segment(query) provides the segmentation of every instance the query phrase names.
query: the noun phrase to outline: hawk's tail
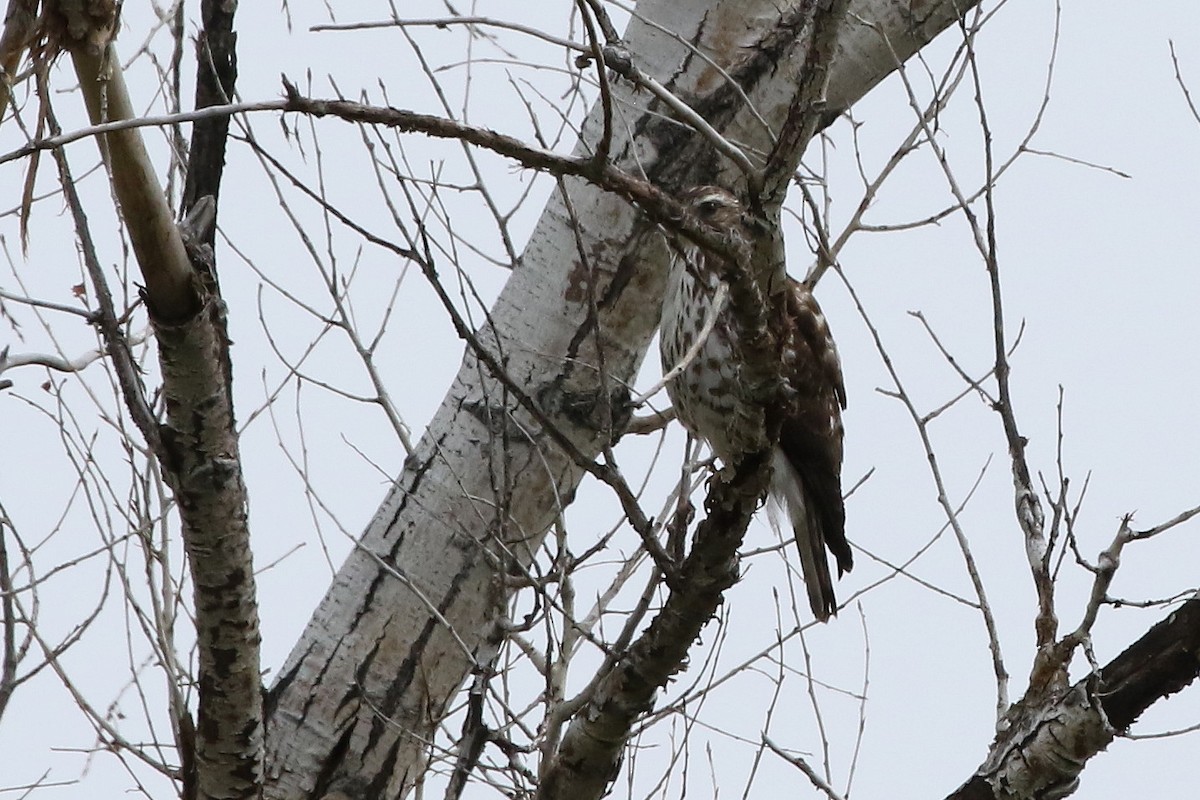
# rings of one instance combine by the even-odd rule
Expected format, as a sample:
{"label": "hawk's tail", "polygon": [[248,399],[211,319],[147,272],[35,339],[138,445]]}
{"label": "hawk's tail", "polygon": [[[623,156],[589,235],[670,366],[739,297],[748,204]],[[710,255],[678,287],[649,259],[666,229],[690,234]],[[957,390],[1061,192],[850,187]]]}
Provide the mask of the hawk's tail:
{"label": "hawk's tail", "polygon": [[821,521],[806,499],[801,477],[789,461],[782,450],[777,447],[774,452],[771,498],[784,507],[799,551],[802,573],[811,608],[817,620],[824,622],[837,613],[837,605]]}

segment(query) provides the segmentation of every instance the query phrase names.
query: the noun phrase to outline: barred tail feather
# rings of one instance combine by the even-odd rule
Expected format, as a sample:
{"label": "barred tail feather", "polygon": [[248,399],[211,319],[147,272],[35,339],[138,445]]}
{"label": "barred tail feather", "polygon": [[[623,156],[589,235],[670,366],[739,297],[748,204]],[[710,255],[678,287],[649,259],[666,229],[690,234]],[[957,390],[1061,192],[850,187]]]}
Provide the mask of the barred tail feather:
{"label": "barred tail feather", "polygon": [[771,499],[785,509],[799,551],[802,572],[811,609],[818,620],[824,622],[837,613],[837,606],[821,522],[815,511],[806,500],[801,477],[789,461],[781,448],[776,447],[773,456],[773,472],[771,492]]}

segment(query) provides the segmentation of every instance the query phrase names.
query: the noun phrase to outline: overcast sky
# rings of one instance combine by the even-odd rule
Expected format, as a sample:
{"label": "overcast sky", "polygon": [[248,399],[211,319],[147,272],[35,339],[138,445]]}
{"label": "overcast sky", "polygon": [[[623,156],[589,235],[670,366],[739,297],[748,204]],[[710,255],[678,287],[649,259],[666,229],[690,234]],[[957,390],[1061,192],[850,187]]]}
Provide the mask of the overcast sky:
{"label": "overcast sky", "polygon": [[[1064,462],[1074,490],[1089,483],[1078,524],[1081,551],[1090,559],[1107,546],[1126,512],[1144,529],[1200,503],[1200,426],[1196,418],[1200,277],[1200,128],[1175,78],[1169,43],[1174,41],[1183,75],[1200,101],[1200,13],[1187,1],[1141,6],[1112,2],[1064,2],[1049,106],[1026,152],[1001,179],[996,191],[998,249],[1010,341],[1024,327],[1012,361],[1014,402],[1033,467],[1054,484],[1060,390]],[[807,640],[816,676],[846,692],[861,691],[869,644],[869,703],[852,795],[863,798],[941,797],[967,778],[985,756],[994,723],[994,681],[979,612],[902,577],[873,589]],[[288,557],[260,577],[266,670],[271,681],[342,558],[402,465],[404,452],[379,411],[310,387],[285,392],[274,421],[262,414],[248,428],[243,444],[258,565]],[[962,218],[952,215],[936,226],[854,235],[839,262],[922,413],[954,397],[964,386],[909,311],[920,311],[968,374],[983,376],[992,364],[988,278]],[[848,391],[845,485],[874,470],[848,502],[848,534],[857,546],[892,562],[904,561],[944,525],[918,435],[902,404],[877,390],[894,388],[845,283],[830,273],[817,290],[842,352]],[[222,232],[240,251],[220,250],[221,283],[231,314],[239,418],[245,422],[286,372],[263,331],[264,321],[290,359],[302,353],[318,329],[263,279],[320,304],[320,281],[248,148],[232,142],[222,204]],[[1034,596],[1012,507],[1011,477],[999,417],[970,396],[939,418],[931,431],[954,504],[980,483],[961,519],[995,608],[1015,699],[1023,691],[1032,653]],[[329,76],[349,98],[386,84],[391,104],[440,114],[398,31],[310,33],[329,18],[326,3],[293,3],[288,11],[245,3],[238,12],[242,99],[275,99],[281,71],[316,96],[332,95]],[[0,498],[27,542],[42,542],[42,570],[98,547],[82,502],[59,524],[74,474],[51,421],[32,404],[49,404],[44,372],[29,368],[5,374],[16,386],[0,395]],[[133,783],[114,758],[81,754],[94,740],[55,677],[47,673],[17,692],[0,726],[0,787],[85,777],[85,784],[40,791],[35,797],[117,796]],[[1043,100],[1054,36],[1055,10],[1046,2],[1011,0],[977,39],[988,123],[1001,162],[1025,138]],[[416,274],[404,278],[379,364],[407,424],[419,435],[458,367],[462,347]],[[722,730],[695,728],[690,792],[712,797],[707,759],[713,757],[724,797],[742,794],[753,750],[735,739],[759,740],[770,676],[750,676],[714,693],[703,719]],[[1087,767],[1077,797],[1101,800],[1195,791],[1197,734],[1153,741],[1119,741]],[[486,42],[476,41],[469,102],[453,88],[450,105],[476,123],[528,137],[528,118],[514,85],[560,99],[569,75],[520,67]],[[80,272],[59,203],[36,205],[28,259],[21,259],[16,215],[0,216],[0,237],[26,288],[3,266],[0,288],[67,304]],[[775,591],[789,592],[778,555],[749,558],[748,579],[730,593],[716,675],[774,641]],[[1133,599],[1167,597],[1197,584],[1198,529],[1194,523],[1128,550],[1112,593]],[[125,624],[115,606],[64,663],[97,703],[140,717],[139,699],[127,690]],[[865,219],[872,226],[898,226],[930,216],[953,202],[939,166],[927,151],[914,155],[891,178]],[[869,176],[883,166],[914,123],[903,86],[894,76],[853,109],[861,165]],[[369,198],[357,134],[341,122],[319,121],[330,193],[365,220],[386,219]],[[971,192],[982,179],[978,110],[966,85],[937,124],[958,180]],[[850,121],[830,128],[825,151],[833,234],[839,234],[863,193]],[[59,637],[102,597],[98,563],[85,562],[44,587],[42,622]],[[344,236],[332,245],[345,271],[358,264],[356,305],[365,321],[379,316],[398,270],[393,258]],[[810,751],[819,745],[802,681],[794,678],[767,732],[781,745]],[[828,692],[823,718],[832,746],[834,784],[844,789],[859,721],[856,701]],[[1095,656],[1105,663],[1166,612],[1106,609],[1096,631]],[[912,570],[948,592],[971,595],[958,549],[945,533]],[[307,365],[313,375],[350,391],[365,391],[366,379],[340,341],[321,344]],[[1200,723],[1200,694],[1193,688],[1151,710],[1135,731],[1148,734]],[[462,82],[465,36],[458,32],[422,31],[419,37],[449,87]],[[586,484],[570,514],[573,536],[602,532],[617,516],[605,494]],[[304,419],[312,481],[343,530],[303,501],[303,487],[277,441],[298,452],[297,419]],[[317,152],[281,140],[277,117],[259,114],[251,121],[257,137],[311,179]],[[82,181],[107,264],[122,261],[98,172]],[[99,431],[99,447],[118,474],[125,463],[81,386],[67,382],[81,432]],[[479,2],[475,14],[525,20],[566,36],[545,17],[567,3]],[[749,796],[813,795],[802,775],[774,761]],[[1086,599],[1088,577],[1067,559],[1062,571],[1061,623],[1073,628]],[[49,336],[25,313],[20,334],[0,319],[0,343],[16,352],[53,351]],[[513,201],[533,177],[487,156],[483,166],[504,201]],[[477,292],[490,302],[508,273],[470,254],[463,256]],[[837,590],[846,599],[888,573],[864,552]],[[64,352],[82,353],[96,342],[74,318],[50,317]],[[560,69],[571,61],[553,48],[503,33],[504,47]],[[27,161],[0,165],[0,213],[17,205]],[[339,22],[386,18],[386,3],[331,3]],[[514,234],[526,235],[551,187],[541,180],[513,223]],[[932,75],[940,75],[960,36],[952,30],[922,54]],[[145,36],[141,9],[128,7],[120,51],[129,58]],[[406,140],[411,167],[453,156],[452,147]],[[790,271],[802,276],[812,259],[797,229],[789,239]],[[642,469],[657,441],[625,443],[618,454]],[[95,144],[87,139],[69,146],[77,173],[95,163]],[[325,235],[313,210],[292,194],[322,251]],[[8,123],[0,131],[0,153],[21,146],[23,135]],[[411,17],[442,15],[439,4],[413,2],[400,10]],[[656,510],[676,473],[668,467],[651,487]],[[71,95],[54,96],[59,115],[80,125]],[[144,57],[139,64],[140,107],[152,104]],[[774,534],[756,523],[747,546],[768,546]],[[927,96],[926,66],[911,62],[910,79]],[[805,669],[799,643],[786,649],[789,669]],[[74,83],[64,61],[51,79],[62,90]],[[703,636],[706,648],[721,639],[715,622]],[[40,186],[50,188],[51,162],[43,159]],[[550,132],[549,102],[535,102]],[[666,443],[677,464],[681,436]],[[655,380],[652,357],[640,385]],[[464,178],[452,161],[445,177]]]}

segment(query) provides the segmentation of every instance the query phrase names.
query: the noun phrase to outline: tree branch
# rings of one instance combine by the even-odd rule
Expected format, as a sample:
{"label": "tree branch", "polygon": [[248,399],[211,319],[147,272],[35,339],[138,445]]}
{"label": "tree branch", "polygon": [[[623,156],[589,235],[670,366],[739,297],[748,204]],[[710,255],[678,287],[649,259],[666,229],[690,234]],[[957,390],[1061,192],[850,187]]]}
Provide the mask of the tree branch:
{"label": "tree branch", "polygon": [[1154,703],[1182,690],[1200,676],[1200,595],[1195,595],[1161,621],[1095,674],[1090,674],[1050,701],[1044,703],[1039,687],[1034,687],[1033,705],[1017,702],[1009,726],[993,744],[988,758],[974,775],[946,800],[996,800],[1012,798],[1060,798],[1073,792],[1085,763],[1108,746],[1116,736],[1123,733]]}
{"label": "tree branch", "polygon": [[[202,0],[201,11],[203,25],[196,43],[197,57],[197,80],[194,105],[197,110],[232,102],[237,75],[237,34],[232,30],[236,4],[217,0]],[[209,196],[218,199],[224,166],[229,119],[226,115],[199,119],[193,126],[182,207],[186,214],[202,197]],[[212,245],[215,233],[215,219],[213,225],[201,233],[201,242]]]}
{"label": "tree branch", "polygon": [[[137,130],[127,129],[102,134],[99,141],[113,188],[145,285],[145,299],[153,314],[164,320],[182,320],[196,313],[200,307],[199,295],[193,284],[193,270],[156,173]],[[134,113],[115,48],[110,44],[97,51],[86,45],[72,45],[69,49],[93,124],[134,118]]]}
{"label": "tree branch", "polygon": [[[145,286],[144,295],[159,346],[167,424],[138,419],[162,464],[177,501],[193,584],[199,667],[195,775],[184,774],[185,797],[249,798],[258,796],[262,786],[264,737],[259,663],[260,639],[256,592],[247,521],[247,492],[243,481],[232,402],[231,374],[223,304],[217,294],[211,259],[196,270],[136,128],[104,133],[98,141]],[[111,36],[116,17],[115,6],[81,5],[75,0],[62,0],[49,11],[60,42],[71,54],[93,124],[133,118],[133,111]],[[120,353],[125,346],[119,331],[103,328],[109,348]],[[190,732],[187,720],[176,720],[179,743],[183,748]],[[144,401],[127,390],[127,402],[137,419]],[[108,9],[110,17],[96,16],[97,9]],[[71,192],[64,172],[64,189]],[[61,164],[66,157],[56,149]]]}
{"label": "tree branch", "polygon": [[688,652],[703,626],[713,617],[722,600],[723,593],[738,580],[737,553],[749,523],[770,483],[770,450],[749,454],[736,466],[730,479],[714,478],[705,502],[708,515],[698,526],[692,550],[679,572],[679,580],[661,609],[644,632],[599,683],[586,704],[576,714],[550,767],[544,772],[536,797],[540,800],[588,800],[601,797],[615,777],[633,723],[652,709],[654,696],[686,662]]}

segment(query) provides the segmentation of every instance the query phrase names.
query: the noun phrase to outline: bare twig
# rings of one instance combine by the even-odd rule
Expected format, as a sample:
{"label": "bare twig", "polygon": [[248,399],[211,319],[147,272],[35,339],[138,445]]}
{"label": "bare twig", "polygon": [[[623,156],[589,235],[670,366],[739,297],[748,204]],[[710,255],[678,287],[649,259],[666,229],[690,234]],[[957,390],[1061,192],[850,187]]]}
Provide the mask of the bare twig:
{"label": "bare twig", "polygon": [[512,30],[561,47],[583,53],[588,53],[590,48],[580,43],[554,36],[540,29],[496,17],[474,16],[459,16],[354,22],[336,24],[330,23],[311,26],[309,30],[313,32],[337,32],[380,29],[385,28],[433,27],[444,29],[457,25],[491,27],[506,30]]}
{"label": "bare twig", "polygon": [[803,772],[810,782],[830,800],[844,800],[843,796],[836,791],[807,761],[797,754],[790,753],[784,750],[768,737],[764,735],[762,740],[774,753]]}
{"label": "bare twig", "polygon": [[[94,349],[72,358],[43,353],[10,354],[7,347],[0,349],[0,375],[8,370],[26,366],[42,366],[55,371],[66,373],[78,372],[109,355],[104,349]],[[149,330],[145,329],[126,338],[130,348],[143,344],[149,336]]]}
{"label": "bare twig", "polygon": [[626,428],[626,433],[637,435],[645,435],[657,432],[663,429],[676,418],[675,408],[669,407],[665,409],[642,416],[632,416]]}
{"label": "bare twig", "polygon": [[22,147],[0,155],[0,164],[27,157],[39,151],[56,149],[78,140],[146,127],[163,127],[185,122],[197,121],[253,112],[286,110],[287,100],[274,100],[251,103],[234,103],[211,106],[199,110],[160,115],[151,115],[107,121],[72,131],[32,140]]}
{"label": "bare twig", "polygon": [[1169,47],[1176,81],[1179,86],[1192,117],[1200,125],[1200,112],[1197,107],[1192,98],[1188,87],[1181,73],[1180,67],[1173,40],[1169,40]]}
{"label": "bare twig", "polygon": [[917,410],[896,369],[878,331],[866,311],[858,295],[843,273],[839,271],[840,276],[870,333],[875,346],[896,389],[893,395],[903,403],[918,431],[938,494],[938,501],[953,532],[978,601],[978,606],[986,630],[996,684],[996,705],[997,719],[1008,709],[1008,688],[1009,674],[1004,664],[998,630],[992,608],[966,534],[961,525],[958,512],[951,502],[943,477],[940,465],[929,434],[929,424]]}
{"label": "bare twig", "polygon": [[1187,510],[1164,522],[1147,529],[1136,531],[1129,531],[1130,540],[1140,540],[1150,538],[1173,528],[1195,517],[1200,514],[1200,506],[1198,506]]}

